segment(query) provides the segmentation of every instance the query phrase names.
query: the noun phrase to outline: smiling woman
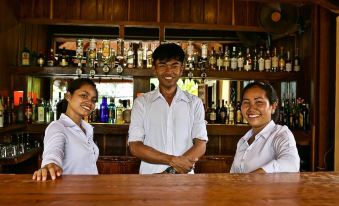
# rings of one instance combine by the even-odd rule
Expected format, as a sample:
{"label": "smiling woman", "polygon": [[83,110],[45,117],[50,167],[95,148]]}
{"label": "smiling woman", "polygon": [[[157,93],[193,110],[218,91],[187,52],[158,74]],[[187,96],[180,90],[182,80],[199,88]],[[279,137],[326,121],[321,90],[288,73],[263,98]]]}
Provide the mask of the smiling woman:
{"label": "smiling woman", "polygon": [[262,172],[266,173],[289,172],[299,172],[300,160],[296,146],[296,142],[292,133],[286,126],[275,124],[271,117],[275,115],[278,103],[278,98],[276,92],[270,84],[262,82],[251,82],[244,88],[242,97],[241,110],[243,116],[253,128],[245,134],[239,141],[237,145],[237,149],[231,169],[230,173],[239,173]]}
{"label": "smiling woman", "polygon": [[93,127],[82,119],[90,114],[94,110],[98,95],[96,86],[92,80],[88,79],[75,79],[69,85],[65,97],[67,101],[67,108],[65,113],[62,113],[59,119],[50,123],[45,132],[43,159],[39,170],[34,172],[33,179],[45,181],[49,173],[53,180],[62,174],[98,174],[96,163],[99,153],[98,148],[93,141]]}

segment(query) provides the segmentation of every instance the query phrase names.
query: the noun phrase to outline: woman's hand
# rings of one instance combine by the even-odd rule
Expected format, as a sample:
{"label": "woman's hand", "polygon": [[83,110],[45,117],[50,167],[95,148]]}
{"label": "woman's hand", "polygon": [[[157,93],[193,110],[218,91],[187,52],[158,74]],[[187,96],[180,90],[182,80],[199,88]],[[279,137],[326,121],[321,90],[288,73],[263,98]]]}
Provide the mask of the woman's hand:
{"label": "woman's hand", "polygon": [[44,167],[34,172],[32,179],[35,180],[39,181],[42,180],[42,181],[46,181],[48,174],[49,173],[51,177],[52,181],[53,180],[57,179],[55,178],[61,176],[63,171],[62,168],[57,165],[53,163],[51,163],[44,166]]}

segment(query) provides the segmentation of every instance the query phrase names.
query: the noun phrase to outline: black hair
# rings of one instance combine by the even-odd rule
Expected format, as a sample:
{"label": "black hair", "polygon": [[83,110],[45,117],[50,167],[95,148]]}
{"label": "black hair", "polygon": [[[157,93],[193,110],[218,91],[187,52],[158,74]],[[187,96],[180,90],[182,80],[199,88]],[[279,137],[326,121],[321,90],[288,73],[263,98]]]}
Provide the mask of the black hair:
{"label": "black hair", "polygon": [[273,119],[276,123],[278,116],[278,102],[279,100],[276,92],[272,85],[265,82],[255,81],[246,85],[244,89],[243,89],[241,101],[243,100],[244,95],[246,92],[248,90],[254,87],[258,87],[263,90],[265,91],[265,95],[269,101],[269,104],[272,105],[276,103],[277,108],[273,114],[271,115],[272,121]]}
{"label": "black hair", "polygon": [[162,44],[157,47],[154,51],[152,55],[153,61],[153,65],[155,65],[155,62],[158,60],[169,60],[174,59],[179,61],[182,63],[184,62],[185,54],[182,48],[178,45],[174,43],[165,43],[167,44]]}
{"label": "black hair", "polygon": [[[87,78],[80,78],[72,81],[71,82],[68,86],[67,91],[68,92],[73,95],[74,92],[79,89],[84,85],[88,85],[92,86],[95,90],[96,94],[96,97],[98,97],[98,92],[95,84],[91,79]],[[61,102],[60,106],[60,110],[61,110],[57,116],[58,119],[61,113],[65,113],[67,109],[68,101],[65,99],[64,98]]]}

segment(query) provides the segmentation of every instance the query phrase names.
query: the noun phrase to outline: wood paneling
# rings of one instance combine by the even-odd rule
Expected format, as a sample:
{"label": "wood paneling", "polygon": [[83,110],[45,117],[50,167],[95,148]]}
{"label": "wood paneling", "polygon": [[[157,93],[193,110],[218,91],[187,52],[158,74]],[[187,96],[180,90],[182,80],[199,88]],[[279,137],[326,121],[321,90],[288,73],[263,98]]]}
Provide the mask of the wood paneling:
{"label": "wood paneling", "polygon": [[128,1],[126,0],[113,0],[113,7],[112,20],[115,21],[127,21],[128,19]]}
{"label": "wood paneling", "polygon": [[204,22],[202,23],[211,24],[215,24],[217,23],[219,11],[218,10],[218,0],[205,0],[204,11]]}
{"label": "wood paneling", "polygon": [[191,0],[190,9],[189,7],[190,15],[190,22],[193,23],[202,23],[204,20],[204,0]]}
{"label": "wood paneling", "polygon": [[234,1],[234,7],[235,17],[234,22],[235,20],[235,25],[248,25],[248,2],[242,1]]}
{"label": "wood paneling", "polygon": [[93,0],[82,0],[80,5],[81,7],[80,18],[83,20],[97,20],[97,16],[98,10],[97,5],[97,1]]}
{"label": "wood paneling", "polygon": [[169,0],[165,1],[160,1],[160,22],[166,23],[175,21],[174,20],[174,6],[175,0]]}
{"label": "wood paneling", "polygon": [[223,1],[219,1],[219,9],[218,24],[231,25],[232,25],[232,21],[233,9],[232,10],[233,3],[232,5],[233,0],[221,0]]}
{"label": "wood paneling", "polygon": [[180,23],[189,22],[190,20],[190,14],[189,10],[190,4],[190,0],[174,0],[174,9],[173,11],[174,15],[173,22]]}
{"label": "wood paneling", "polygon": [[50,0],[36,0],[32,2],[34,3],[33,6],[34,10],[33,15],[35,18],[49,18],[50,12]]}
{"label": "wood paneling", "polygon": [[130,21],[146,21],[156,22],[157,20],[157,0],[130,0],[129,20]]}
{"label": "wood paneling", "polygon": [[18,55],[18,43],[20,33],[19,32],[19,24],[17,19],[16,12],[19,7],[18,1],[14,0],[6,0],[4,1],[0,1],[0,38],[2,41],[0,48],[0,95],[6,95],[6,96],[10,94],[10,88],[11,84],[10,79],[10,65],[15,65],[17,61]]}

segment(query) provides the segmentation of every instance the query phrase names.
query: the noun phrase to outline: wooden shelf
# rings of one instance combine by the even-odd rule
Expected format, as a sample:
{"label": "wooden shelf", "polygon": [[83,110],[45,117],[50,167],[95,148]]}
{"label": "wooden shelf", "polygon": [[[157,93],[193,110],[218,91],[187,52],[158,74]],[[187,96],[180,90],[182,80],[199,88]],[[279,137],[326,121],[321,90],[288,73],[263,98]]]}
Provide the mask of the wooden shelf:
{"label": "wooden shelf", "polygon": [[3,133],[11,132],[19,130],[22,130],[26,128],[26,125],[22,124],[15,124],[11,125],[7,125],[3,128],[0,128],[0,134]]}
{"label": "wooden shelf", "polygon": [[0,158],[0,165],[14,165],[25,161],[39,154],[42,150],[41,148],[34,148],[30,150],[29,151],[24,153],[25,154],[18,155],[14,157],[12,157]]}
{"label": "wooden shelf", "polygon": [[[206,70],[205,72],[208,79],[218,79],[241,80],[282,80],[286,81],[299,79],[298,78],[304,73],[300,72],[272,72],[242,71],[228,71]],[[62,76],[71,76],[77,77],[76,71],[77,67],[12,67],[12,74],[22,75],[39,76],[45,77]],[[149,69],[131,69],[125,68],[122,74],[119,75],[116,71],[111,69],[108,74],[104,74],[101,68],[97,68],[95,77],[110,77],[114,76],[139,77],[153,77],[153,70]],[[193,78],[201,78],[202,70],[193,70]],[[89,77],[90,68],[82,68],[83,72],[82,77]],[[182,77],[187,77],[189,72],[185,70]]]}

